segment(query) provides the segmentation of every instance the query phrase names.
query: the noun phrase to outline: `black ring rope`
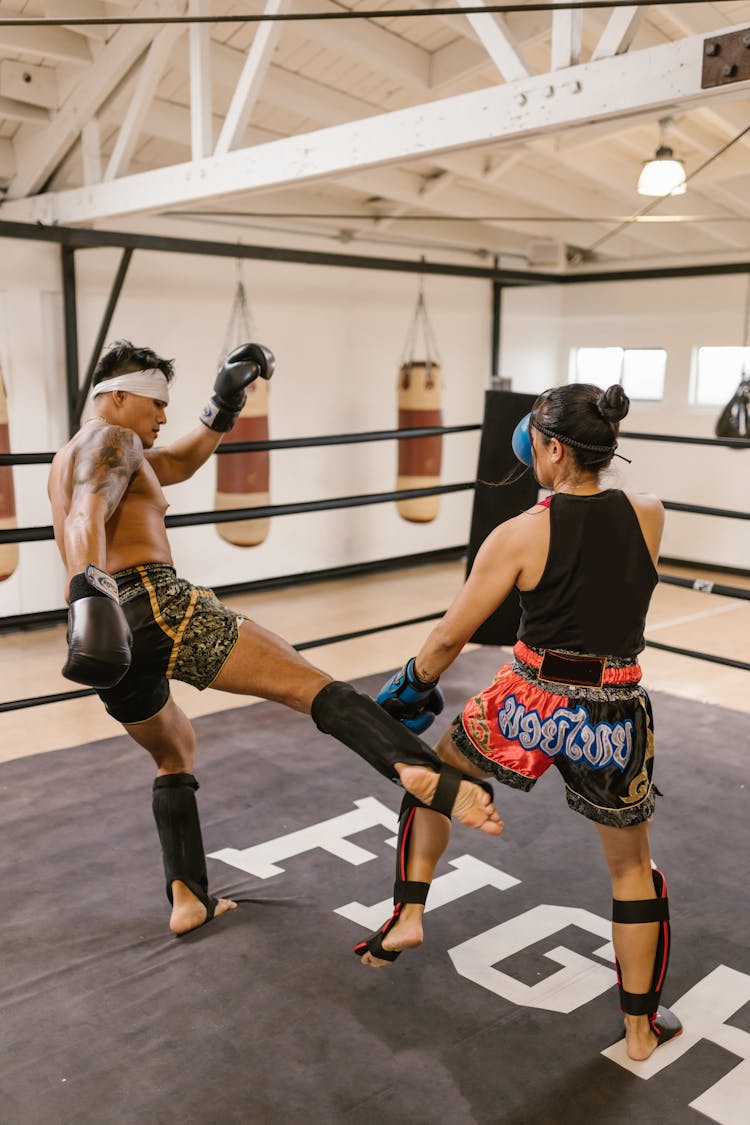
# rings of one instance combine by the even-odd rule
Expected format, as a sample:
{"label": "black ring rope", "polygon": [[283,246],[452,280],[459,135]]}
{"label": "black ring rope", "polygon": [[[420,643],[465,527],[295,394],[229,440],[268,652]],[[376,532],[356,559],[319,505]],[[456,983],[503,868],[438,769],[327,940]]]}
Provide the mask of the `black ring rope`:
{"label": "black ring rope", "polygon": [[[389,430],[357,432],[331,435],[319,435],[306,437],[238,442],[224,442],[215,450],[215,454],[228,454],[283,449],[302,448],[344,444],[352,444],[433,436],[453,433],[478,431],[482,429],[481,423],[450,426],[418,427]],[[51,452],[14,453],[0,454],[0,466],[39,464],[50,464],[55,454]]]}
{"label": "black ring rope", "polygon": [[745,671],[750,671],[750,663],[738,661],[727,658],[670,645],[664,643],[646,640],[646,646],[660,650],[701,660],[735,668]]}
{"label": "black ring rope", "polygon": [[[330,636],[297,644],[292,646],[297,651],[304,651],[312,648],[325,646],[389,630],[423,623],[441,618],[446,611],[442,611],[397,622]],[[0,713],[29,708],[41,705],[96,695],[97,693],[92,687],[72,691],[40,696],[0,703]]]}
{"label": "black ring rope", "polygon": [[[167,528],[214,524],[365,506],[472,490],[476,487],[476,482],[463,482],[454,484],[371,494],[363,494],[338,498],[244,508],[177,514],[166,517],[165,524]],[[43,541],[54,539],[54,533],[51,525],[0,530],[0,544]],[[662,501],[664,509],[696,514],[746,520],[750,520],[750,512],[745,512],[666,501]]]}
{"label": "black ring rope", "polygon": [[672,585],[690,589],[697,592],[732,598],[740,600],[750,600],[750,588],[723,585],[703,578],[693,579],[659,573],[658,577],[661,584]]}
{"label": "black ring rope", "polygon": [[[314,447],[343,444],[352,444],[433,436],[453,433],[478,431],[482,429],[481,423],[461,425],[358,432],[330,435],[242,442],[224,442],[215,450],[216,455],[284,449]],[[619,437],[625,439],[725,447],[739,449],[750,449],[750,440],[743,438],[714,438],[621,431]],[[31,452],[27,453],[0,453],[0,467],[5,466],[40,464],[50,464],[54,456],[54,452]]]}
{"label": "black ring rope", "polygon": [[[297,22],[343,20],[422,18],[456,15],[493,13],[542,12],[559,10],[562,5],[554,2],[454,6],[428,9],[407,8],[390,10],[348,9],[330,12],[286,13],[267,14],[259,13],[228,15],[209,15],[106,17],[1,17],[0,27],[53,27],[118,26],[201,24]],[[582,10],[608,8],[660,6],[664,0],[565,0],[565,10]],[[671,7],[692,4],[696,0],[670,0]]]}
{"label": "black ring rope", "polygon": [[[410,489],[381,493],[357,495],[330,499],[215,511],[177,514],[165,517],[166,528],[223,523],[245,520],[366,506],[402,500],[415,499],[430,496],[447,494],[475,489],[474,481],[424,488]],[[10,542],[33,542],[54,539],[54,531],[52,525],[17,529],[0,530],[0,544]]]}
{"label": "black ring rope", "polygon": [[658,442],[690,444],[712,446],[722,446],[739,449],[750,449],[750,438],[718,438],[696,437],[685,435],[671,435],[621,431],[618,436],[623,439],[638,440],[649,440]]}

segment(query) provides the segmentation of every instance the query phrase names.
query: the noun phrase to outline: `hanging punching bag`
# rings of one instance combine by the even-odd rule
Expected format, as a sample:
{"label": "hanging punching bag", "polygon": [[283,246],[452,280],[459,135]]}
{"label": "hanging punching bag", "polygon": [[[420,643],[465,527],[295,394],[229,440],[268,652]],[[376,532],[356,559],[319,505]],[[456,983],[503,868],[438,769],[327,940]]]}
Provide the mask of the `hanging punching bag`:
{"label": "hanging punching bag", "polygon": [[[424,296],[424,281],[420,278],[420,288],[414,315],[408,332],[398,378],[398,430],[442,426],[442,398],[441,371],[436,344],[427,312]],[[398,444],[398,470],[396,491],[432,487],[440,484],[442,453],[442,435],[399,439]],[[397,509],[402,518],[411,522],[430,522],[438,516],[441,499],[438,495],[397,501]],[[426,357],[423,361],[414,359],[417,336],[420,326],[423,331]]]}
{"label": "hanging punching bag", "polygon": [[[270,469],[268,450],[220,455],[217,459],[217,486],[215,506],[217,510],[245,507],[265,506],[270,503],[269,481]],[[269,382],[257,378],[247,389],[246,403],[231,433],[231,440],[239,442],[268,440],[268,406]],[[235,545],[244,547],[258,545],[266,539],[270,526],[270,517],[216,524],[217,530],[222,538]]]}
{"label": "hanging punching bag", "polygon": [[[269,450],[220,454],[217,458],[217,477],[215,503],[216,510],[265,506],[270,503],[270,463]],[[269,440],[269,382],[257,378],[247,389],[246,403],[226,443]],[[225,352],[254,338],[254,334],[244,285],[239,275],[225,343]],[[270,518],[260,518],[216,524],[217,533],[226,541],[241,547],[259,546],[267,537],[270,527]]]}
{"label": "hanging punching bag", "polygon": [[[0,466],[0,529],[7,530],[17,527],[12,466]],[[19,548],[17,543],[2,543],[0,547],[0,581],[4,581],[12,575],[17,567],[19,559]],[[10,453],[7,399],[2,374],[0,371],[0,453]]]}
{"label": "hanging punching bag", "polygon": [[[398,429],[408,429],[442,426],[440,366],[429,361],[412,361],[402,365],[399,373],[398,394]],[[442,459],[442,435],[399,440],[397,490],[432,487],[439,485]],[[396,502],[399,515],[411,522],[431,522],[439,513],[440,497],[436,495]]]}

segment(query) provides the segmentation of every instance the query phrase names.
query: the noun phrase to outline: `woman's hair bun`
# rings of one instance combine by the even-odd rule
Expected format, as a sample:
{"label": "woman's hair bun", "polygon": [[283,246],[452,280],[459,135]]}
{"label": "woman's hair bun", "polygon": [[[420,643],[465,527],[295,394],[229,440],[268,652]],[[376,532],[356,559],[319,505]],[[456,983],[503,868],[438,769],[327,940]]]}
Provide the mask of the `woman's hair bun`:
{"label": "woman's hair bun", "polygon": [[613,424],[617,423],[628,414],[630,401],[623,388],[620,384],[614,384],[601,392],[596,403],[598,411],[605,420]]}

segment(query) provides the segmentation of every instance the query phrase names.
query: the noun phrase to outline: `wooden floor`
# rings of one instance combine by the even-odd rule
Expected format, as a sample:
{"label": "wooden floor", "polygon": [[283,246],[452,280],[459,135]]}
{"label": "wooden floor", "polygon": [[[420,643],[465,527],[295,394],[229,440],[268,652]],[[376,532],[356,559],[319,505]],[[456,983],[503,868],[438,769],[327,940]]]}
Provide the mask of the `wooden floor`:
{"label": "wooden floor", "polygon": [[[457,562],[411,568],[362,577],[234,598],[228,603],[295,644],[444,610],[463,581],[463,563]],[[749,662],[747,640],[750,635],[750,603],[661,584],[654,594],[646,636],[663,643]],[[118,735],[122,728],[108,716],[96,697],[0,714],[0,761]],[[645,683],[650,689],[750,713],[750,673],[649,648],[642,655]],[[3,700],[12,700],[71,690],[72,685],[60,675],[65,645],[63,625],[51,629],[14,633],[0,638]],[[309,650],[305,656],[337,678],[350,679],[396,667],[416,651],[430,626],[421,624]],[[241,705],[242,700],[209,689],[202,694],[185,684],[173,684],[174,696],[191,718]],[[750,580],[713,576],[726,585],[750,587]],[[710,572],[702,571],[693,576],[711,577]]]}

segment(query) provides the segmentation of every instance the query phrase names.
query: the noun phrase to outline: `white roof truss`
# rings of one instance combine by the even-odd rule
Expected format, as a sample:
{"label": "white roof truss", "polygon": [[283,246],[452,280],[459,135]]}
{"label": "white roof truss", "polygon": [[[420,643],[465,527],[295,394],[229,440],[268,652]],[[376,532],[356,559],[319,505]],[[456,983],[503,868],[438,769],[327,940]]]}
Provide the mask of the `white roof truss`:
{"label": "white roof truss", "polygon": [[[500,16],[493,14],[469,13],[467,18],[498,71],[506,81],[529,77],[532,72],[511,32]],[[476,6],[475,0],[458,0],[461,7],[471,7]]]}
{"label": "white roof truss", "polygon": [[623,53],[629,49],[634,37],[643,18],[644,9],[640,7],[622,7],[614,10],[611,15],[591,56],[592,61],[609,57]]}
{"label": "white roof truss", "polygon": [[[242,139],[261,88],[282,28],[281,22],[262,22],[258,25],[222,129],[216,144],[215,155],[220,157],[235,148]],[[290,5],[289,0],[266,0],[264,15],[276,15],[287,11]]]}
{"label": "white roof truss", "polygon": [[[750,81],[702,91],[700,82],[704,35],[697,36],[571,67],[555,75],[541,75],[399,111],[384,114],[170,168],[158,169],[104,184],[12,202],[3,206],[3,217],[68,223],[75,223],[195,203],[241,192],[261,191],[305,181],[346,174],[375,165],[400,162],[445,151],[543,135],[584,122],[705,105],[737,97],[750,87]],[[11,195],[17,195],[21,177],[11,185]],[[97,94],[100,102],[103,84],[100,79]]]}
{"label": "white roof truss", "polygon": [[[212,73],[210,27],[206,24],[192,24],[189,28],[190,106],[191,134],[191,152],[193,160],[198,160],[210,155],[213,150],[212,100],[211,83]],[[189,14],[199,16],[209,14],[209,0],[189,0]]]}
{"label": "white roof truss", "polygon": [[[119,28],[82,76],[70,82],[68,88],[62,92],[64,99],[58,111],[53,115],[47,128],[19,139],[17,146],[17,166],[19,170],[8,188],[10,197],[29,195],[40,188],[80,134],[83,127],[115,89],[148,46],[153,37],[153,28],[149,25]],[[185,5],[177,0],[142,0],[134,10],[133,15],[158,16],[183,13]],[[34,28],[30,29],[7,29],[13,31],[20,30],[36,41],[54,33],[73,37],[86,53],[85,62],[92,60],[86,40],[61,29]]]}
{"label": "white roof truss", "polygon": [[104,175],[104,181],[111,181],[126,172],[139,138],[157,86],[176,40],[185,33],[182,25],[167,25],[160,30],[152,41],[142,65],[129,104],[128,109]]}

